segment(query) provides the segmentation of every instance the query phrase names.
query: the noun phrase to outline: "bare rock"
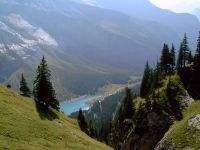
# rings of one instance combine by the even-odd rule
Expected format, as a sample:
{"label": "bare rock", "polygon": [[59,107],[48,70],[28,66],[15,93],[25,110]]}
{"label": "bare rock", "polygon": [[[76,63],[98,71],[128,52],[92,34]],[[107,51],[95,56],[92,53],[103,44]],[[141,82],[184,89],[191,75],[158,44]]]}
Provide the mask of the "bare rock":
{"label": "bare rock", "polygon": [[200,114],[197,115],[193,118],[189,120],[188,121],[188,125],[191,127],[193,127],[199,130],[200,130]]}
{"label": "bare rock", "polygon": [[191,105],[194,101],[194,100],[187,92],[185,97],[183,97],[183,100],[182,98],[181,103],[182,107],[187,107]]}

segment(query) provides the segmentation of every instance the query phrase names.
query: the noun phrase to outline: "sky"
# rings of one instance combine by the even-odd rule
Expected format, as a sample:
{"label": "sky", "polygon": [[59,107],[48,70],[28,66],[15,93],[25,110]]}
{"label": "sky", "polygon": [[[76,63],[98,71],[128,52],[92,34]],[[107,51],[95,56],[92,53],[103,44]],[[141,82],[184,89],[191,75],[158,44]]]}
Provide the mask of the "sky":
{"label": "sky", "polygon": [[151,2],[160,7],[165,9],[169,9],[176,12],[192,12],[194,9],[199,8],[200,8],[200,0],[151,0]]}

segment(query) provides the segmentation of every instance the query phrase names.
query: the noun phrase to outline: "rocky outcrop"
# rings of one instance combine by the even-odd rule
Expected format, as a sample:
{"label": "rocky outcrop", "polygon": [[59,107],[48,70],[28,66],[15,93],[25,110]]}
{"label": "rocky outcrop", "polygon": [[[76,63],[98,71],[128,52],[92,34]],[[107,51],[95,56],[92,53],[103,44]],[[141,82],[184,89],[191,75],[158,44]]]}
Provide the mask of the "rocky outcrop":
{"label": "rocky outcrop", "polygon": [[[155,150],[194,150],[194,148],[190,147],[186,146],[188,147],[178,148],[178,147],[175,143],[167,144],[167,139],[171,133],[171,128],[163,137],[159,142],[155,148]],[[200,130],[200,114],[196,115],[195,117],[188,120],[188,125],[189,127],[193,127],[199,130]],[[181,102],[182,102],[182,105],[186,107],[186,106],[190,106],[194,101],[193,97],[192,99],[187,93],[187,96],[184,97]]]}
{"label": "rocky outcrop", "polygon": [[191,105],[194,101],[194,100],[186,91],[186,96],[182,98],[181,103],[182,108],[183,107],[187,107]]}
{"label": "rocky outcrop", "polygon": [[[168,136],[171,132],[171,130],[167,131],[169,132],[166,132],[162,139],[161,139],[155,148],[155,150],[162,150],[165,146],[164,147],[165,143],[165,142]],[[168,150],[173,149],[173,148],[172,144],[171,146],[167,147]]]}
{"label": "rocky outcrop", "polygon": [[170,117],[164,113],[162,112],[157,112],[153,111],[149,113],[148,113],[146,117],[142,120],[141,124],[130,136],[130,137],[126,143],[126,150],[149,150],[154,148],[158,141],[162,138],[164,134],[169,128],[172,123]]}
{"label": "rocky outcrop", "polygon": [[165,145],[165,146],[160,148],[158,147],[155,148],[155,150],[196,150],[194,148],[190,147],[178,148],[174,145]]}
{"label": "rocky outcrop", "polygon": [[[126,150],[149,150],[153,149],[158,150],[172,150],[177,149],[175,145],[166,145],[166,139],[171,132],[169,129],[172,124],[175,123],[173,119],[167,114],[164,111],[160,110],[158,112],[158,108],[152,108],[152,110],[146,114],[146,115],[139,125],[134,131],[135,132],[131,133],[126,143]],[[194,101],[194,100],[186,91],[186,95],[182,97],[181,103],[181,107],[184,108],[190,106]],[[188,121],[188,123],[192,126],[200,129],[200,115],[199,115],[194,118]],[[192,150],[189,146],[183,149],[186,150]]]}
{"label": "rocky outcrop", "polygon": [[193,118],[189,120],[188,121],[188,125],[191,127],[193,127],[199,130],[200,130],[200,114],[197,115]]}
{"label": "rocky outcrop", "polygon": [[176,147],[172,145],[161,149],[158,150],[195,150],[195,149],[190,147],[180,148],[176,148]]}

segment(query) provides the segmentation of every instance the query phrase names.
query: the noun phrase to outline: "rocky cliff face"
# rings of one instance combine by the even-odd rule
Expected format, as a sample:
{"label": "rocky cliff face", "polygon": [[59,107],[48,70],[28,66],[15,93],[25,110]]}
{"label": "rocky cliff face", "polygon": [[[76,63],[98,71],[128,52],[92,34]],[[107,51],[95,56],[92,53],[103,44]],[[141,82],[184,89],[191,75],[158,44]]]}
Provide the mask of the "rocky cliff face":
{"label": "rocky cliff face", "polygon": [[[170,127],[172,124],[176,124],[176,122],[173,117],[168,114],[164,111],[156,106],[153,106],[150,111],[145,114],[145,116],[140,123],[132,133],[130,134],[126,143],[126,150],[152,150],[150,149],[163,150],[176,149],[177,147],[173,144],[166,144],[166,140],[171,133],[171,131],[172,131]],[[183,96],[181,102],[181,107],[184,108],[190,106],[194,101],[187,93],[186,96]],[[197,115],[195,118],[188,120],[188,125],[191,127],[199,128],[200,130],[200,115]],[[185,147],[188,149],[191,147]]]}
{"label": "rocky cliff face", "polygon": [[[160,141],[155,148],[155,150],[192,150],[199,149],[200,147],[200,137],[199,139],[200,131],[200,108],[199,110],[200,103],[198,102],[194,102],[190,97],[190,102],[192,102],[189,106],[185,111],[184,113],[184,117],[180,122],[176,122],[169,130]],[[187,99],[186,97],[185,101]]]}
{"label": "rocky cliff face", "polygon": [[148,150],[153,149],[157,142],[158,141],[162,138],[163,134],[167,131],[172,123],[172,122],[169,116],[162,112],[157,112],[153,111],[149,113],[148,113],[146,117],[144,118],[140,127],[138,128],[137,128],[136,132],[132,133],[132,134],[126,144],[126,150]]}
{"label": "rocky cliff face", "polygon": [[[193,146],[191,146],[183,145],[182,146],[183,142],[181,143],[169,142],[169,138],[172,134],[173,136],[173,130],[169,130],[158,144],[155,148],[155,150],[170,150],[168,149],[173,150],[194,150],[197,148]],[[197,114],[195,117],[188,120],[186,125],[188,126],[188,130],[190,128],[192,128],[196,130],[196,132],[193,136],[193,138],[195,138],[197,133],[199,134],[200,132],[200,114]],[[195,141],[199,143],[196,145],[199,145],[200,140],[199,139]],[[187,135],[182,135],[183,137]],[[190,133],[185,133],[188,134],[192,134]],[[198,148],[200,148],[199,146]]]}

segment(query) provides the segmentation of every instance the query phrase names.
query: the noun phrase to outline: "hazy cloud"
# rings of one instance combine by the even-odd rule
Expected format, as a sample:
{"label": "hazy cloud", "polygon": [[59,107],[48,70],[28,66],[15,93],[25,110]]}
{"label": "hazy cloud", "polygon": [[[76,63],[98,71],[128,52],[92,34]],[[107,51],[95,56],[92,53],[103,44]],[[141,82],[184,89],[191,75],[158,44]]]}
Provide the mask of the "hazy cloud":
{"label": "hazy cloud", "polygon": [[200,0],[151,0],[151,2],[162,8],[169,9],[170,9],[176,12],[190,12],[194,10],[196,8],[200,8]]}

